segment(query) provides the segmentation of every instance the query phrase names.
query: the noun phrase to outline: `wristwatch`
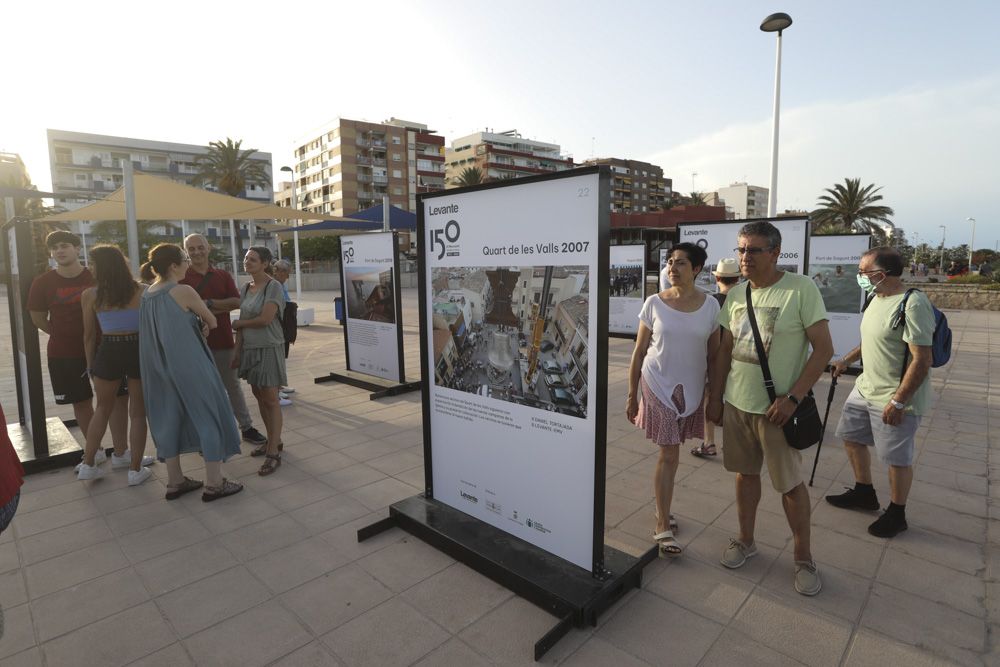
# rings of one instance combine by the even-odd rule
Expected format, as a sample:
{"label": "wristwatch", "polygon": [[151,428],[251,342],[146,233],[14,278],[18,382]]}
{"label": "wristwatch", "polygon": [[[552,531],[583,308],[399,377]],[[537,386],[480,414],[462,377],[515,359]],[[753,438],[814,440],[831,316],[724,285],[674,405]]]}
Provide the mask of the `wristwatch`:
{"label": "wristwatch", "polygon": [[898,410],[903,410],[906,408],[906,404],[897,401],[893,398],[890,399],[890,404],[895,408]]}
{"label": "wristwatch", "polygon": [[789,392],[789,393],[784,397],[793,402],[793,404],[798,405],[800,400],[796,398],[793,394]]}
{"label": "wristwatch", "polygon": [[213,300],[211,299],[206,299],[205,303],[206,303],[207,308],[212,311],[213,305]]}

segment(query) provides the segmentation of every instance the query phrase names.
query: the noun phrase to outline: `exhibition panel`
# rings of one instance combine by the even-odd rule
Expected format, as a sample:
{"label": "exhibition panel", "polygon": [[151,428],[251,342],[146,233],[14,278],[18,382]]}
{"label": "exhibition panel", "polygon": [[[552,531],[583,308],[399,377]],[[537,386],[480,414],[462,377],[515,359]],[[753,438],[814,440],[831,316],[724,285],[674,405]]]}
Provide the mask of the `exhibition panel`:
{"label": "exhibition panel", "polygon": [[646,249],[645,245],[622,245],[609,247],[610,260],[609,283],[610,298],[609,305],[609,332],[615,334],[624,334],[635,336],[638,330],[638,316],[644,301],[645,277],[645,259]]}

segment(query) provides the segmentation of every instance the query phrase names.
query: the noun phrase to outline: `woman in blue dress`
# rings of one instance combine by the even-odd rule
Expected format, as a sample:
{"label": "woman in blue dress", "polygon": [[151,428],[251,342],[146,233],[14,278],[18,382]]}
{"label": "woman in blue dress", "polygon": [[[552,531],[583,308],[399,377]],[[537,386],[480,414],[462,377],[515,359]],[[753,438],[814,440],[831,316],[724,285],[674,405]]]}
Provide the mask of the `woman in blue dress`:
{"label": "woman in blue dress", "polygon": [[203,482],[185,477],[180,466],[180,453],[201,452],[205,461],[206,477],[202,500],[207,502],[238,493],[244,485],[222,477],[221,463],[239,452],[240,437],[225,389],[204,337],[217,324],[216,319],[192,287],[178,284],[185,274],[189,260],[178,245],[160,244],[149,251],[148,262],[142,266],[142,279],[151,285],[142,297],[140,309],[140,356],[142,379],[149,428],[160,458],[165,459],[168,473],[167,501],[203,487]]}

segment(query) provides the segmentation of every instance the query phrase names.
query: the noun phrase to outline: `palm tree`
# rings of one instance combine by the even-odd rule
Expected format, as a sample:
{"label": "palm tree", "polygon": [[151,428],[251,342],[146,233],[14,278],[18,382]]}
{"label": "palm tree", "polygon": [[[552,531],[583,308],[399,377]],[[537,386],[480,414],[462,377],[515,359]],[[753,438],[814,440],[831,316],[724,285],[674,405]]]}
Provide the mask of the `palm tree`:
{"label": "palm tree", "polygon": [[208,153],[195,158],[195,167],[199,170],[194,180],[196,185],[210,184],[221,192],[232,196],[241,197],[245,195],[247,185],[255,184],[266,188],[270,186],[270,176],[262,163],[251,159],[251,155],[256,152],[256,149],[241,150],[242,139],[236,142],[227,137],[225,142],[218,141],[210,142]]}
{"label": "palm tree", "polygon": [[878,192],[882,189],[872,184],[861,187],[860,178],[852,179],[846,177],[844,183],[824,190],[825,194],[818,198],[818,207],[811,214],[814,233],[818,229],[835,230],[841,233],[869,233],[886,236],[895,226],[889,218],[894,214],[893,208],[876,203],[884,199]]}
{"label": "palm tree", "polygon": [[478,167],[467,167],[460,173],[458,177],[454,178],[453,183],[458,187],[462,187],[482,184],[486,182],[486,178],[483,170]]}

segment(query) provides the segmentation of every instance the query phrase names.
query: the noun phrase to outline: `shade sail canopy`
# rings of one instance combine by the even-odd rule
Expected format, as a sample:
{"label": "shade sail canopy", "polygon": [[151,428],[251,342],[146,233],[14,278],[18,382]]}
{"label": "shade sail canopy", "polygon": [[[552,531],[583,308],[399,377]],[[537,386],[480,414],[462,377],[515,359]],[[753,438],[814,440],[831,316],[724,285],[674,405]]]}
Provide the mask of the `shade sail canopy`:
{"label": "shade sail canopy", "polygon": [[[390,212],[389,216],[390,222],[389,226],[391,230],[416,230],[416,214],[410,212],[395,206],[390,206]],[[350,214],[350,219],[357,219],[383,223],[383,205],[377,205],[372,207]]]}
{"label": "shade sail canopy", "polygon": [[[136,220],[224,220],[228,219],[253,220],[328,220],[331,216],[321,213],[313,213],[267,203],[239,198],[212,192],[173,181],[135,172],[134,180]],[[119,188],[104,199],[71,211],[42,218],[43,222],[86,220],[91,221],[126,220],[124,188]]]}
{"label": "shade sail canopy", "polygon": [[267,224],[258,226],[273,232],[283,241],[291,238],[293,230],[298,229],[299,239],[305,239],[326,236],[335,236],[380,230],[383,226],[379,223],[347,218],[336,218],[301,226],[296,228]]}

